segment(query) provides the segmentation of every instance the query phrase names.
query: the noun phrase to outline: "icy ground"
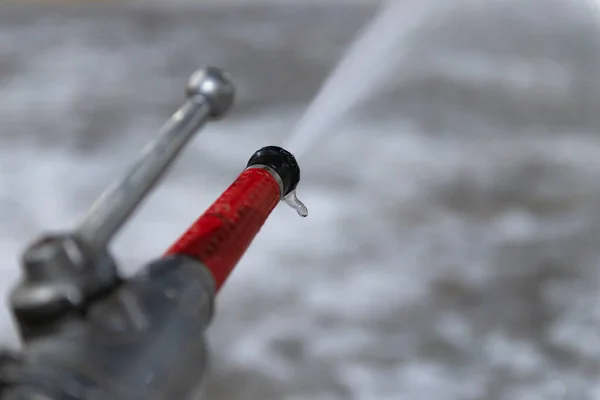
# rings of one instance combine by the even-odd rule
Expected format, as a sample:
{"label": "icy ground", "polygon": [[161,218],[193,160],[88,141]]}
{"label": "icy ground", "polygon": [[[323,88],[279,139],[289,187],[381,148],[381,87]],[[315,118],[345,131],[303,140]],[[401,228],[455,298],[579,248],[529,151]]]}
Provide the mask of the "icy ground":
{"label": "icy ground", "polygon": [[[301,161],[304,173],[299,194],[311,211],[305,220],[283,205],[278,208],[220,295],[217,315],[209,335],[213,358],[207,398],[213,400],[359,400],[560,400],[600,400],[600,136],[600,14],[575,0],[485,1],[463,4],[442,21],[426,25],[411,42],[413,54],[400,65],[392,64],[386,87]],[[81,8],[0,7],[0,248],[3,258],[1,290],[5,293],[17,277],[19,252],[40,230],[72,227],[111,179],[122,170],[180,102],[186,78],[199,65],[214,64],[231,70],[239,89],[239,101],[232,117],[206,129],[115,243],[114,252],[129,272],[163,251],[236,176],[254,150],[265,144],[280,144],[358,27],[374,12],[370,6],[311,6],[155,9],[151,6]],[[16,341],[6,310],[2,308],[3,338],[14,345]]]}

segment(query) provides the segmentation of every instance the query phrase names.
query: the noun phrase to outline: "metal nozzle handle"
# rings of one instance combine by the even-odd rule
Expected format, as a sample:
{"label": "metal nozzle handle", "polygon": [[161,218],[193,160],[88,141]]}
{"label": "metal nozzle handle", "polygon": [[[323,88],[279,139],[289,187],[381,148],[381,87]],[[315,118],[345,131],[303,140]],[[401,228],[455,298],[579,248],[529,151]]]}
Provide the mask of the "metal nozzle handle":
{"label": "metal nozzle handle", "polygon": [[226,73],[214,67],[197,71],[190,77],[186,91],[187,97],[186,101],[171,117],[162,128],[158,136],[144,148],[138,159],[123,178],[114,183],[101,195],[77,229],[77,235],[87,243],[96,247],[104,247],[132,214],[148,193],[156,184],[195,133],[210,119],[218,119],[226,114],[233,102],[234,96],[234,88]]}

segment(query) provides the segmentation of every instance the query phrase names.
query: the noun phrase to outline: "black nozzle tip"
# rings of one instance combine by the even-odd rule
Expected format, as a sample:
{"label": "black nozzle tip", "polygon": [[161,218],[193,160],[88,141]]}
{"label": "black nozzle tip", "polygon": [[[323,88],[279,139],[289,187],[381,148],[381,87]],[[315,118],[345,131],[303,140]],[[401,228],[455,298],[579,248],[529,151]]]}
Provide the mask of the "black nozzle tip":
{"label": "black nozzle tip", "polygon": [[283,196],[287,195],[296,188],[300,180],[300,168],[294,156],[286,150],[277,146],[268,146],[260,149],[254,153],[248,162],[247,167],[250,167],[256,165],[264,165],[274,170],[280,177],[283,183]]}

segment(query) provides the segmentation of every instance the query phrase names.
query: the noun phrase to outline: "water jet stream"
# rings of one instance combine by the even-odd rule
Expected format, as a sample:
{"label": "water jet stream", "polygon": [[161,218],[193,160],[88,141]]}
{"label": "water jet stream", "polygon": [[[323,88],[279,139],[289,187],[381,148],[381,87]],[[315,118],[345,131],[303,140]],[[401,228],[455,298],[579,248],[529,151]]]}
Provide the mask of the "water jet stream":
{"label": "water jet stream", "polygon": [[389,66],[389,62],[398,62],[408,51],[408,42],[401,46],[402,42],[407,42],[415,31],[430,17],[433,12],[439,9],[440,1],[434,0],[422,0],[418,2],[399,0],[390,0],[382,4],[376,14],[359,33],[339,63],[331,73],[306,111],[294,128],[283,146],[299,158],[354,107],[363,101],[375,91]]}

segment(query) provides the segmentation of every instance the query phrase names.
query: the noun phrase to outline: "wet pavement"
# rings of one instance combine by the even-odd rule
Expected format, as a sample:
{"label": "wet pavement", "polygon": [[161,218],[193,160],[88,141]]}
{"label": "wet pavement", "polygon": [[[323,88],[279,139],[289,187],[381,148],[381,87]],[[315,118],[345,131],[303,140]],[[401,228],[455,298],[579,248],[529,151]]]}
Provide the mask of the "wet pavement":
{"label": "wet pavement", "polygon": [[[315,399],[406,400],[434,399],[513,400],[600,399],[600,344],[600,217],[600,118],[599,109],[600,12],[574,1],[510,1],[466,2],[423,27],[405,46],[412,46],[407,58],[389,58],[389,73],[381,90],[353,113],[313,150],[302,157],[303,179],[298,192],[312,214],[303,220],[286,206],[279,206],[223,290],[209,338],[213,358],[206,397],[215,400]],[[238,87],[238,101],[231,117],[211,126],[196,139],[169,176],[115,242],[114,252],[128,273],[161,252],[225,189],[259,146],[281,143],[359,28],[375,12],[371,5],[310,5],[213,7],[205,5],[171,7],[142,4],[60,8],[45,6],[4,6],[0,7],[0,247],[4,257],[0,289],[7,291],[17,277],[19,251],[42,229],[70,228],[113,177],[121,171],[181,101],[186,78],[196,68],[210,63],[230,70]],[[7,311],[2,309],[4,339],[16,343]]]}

